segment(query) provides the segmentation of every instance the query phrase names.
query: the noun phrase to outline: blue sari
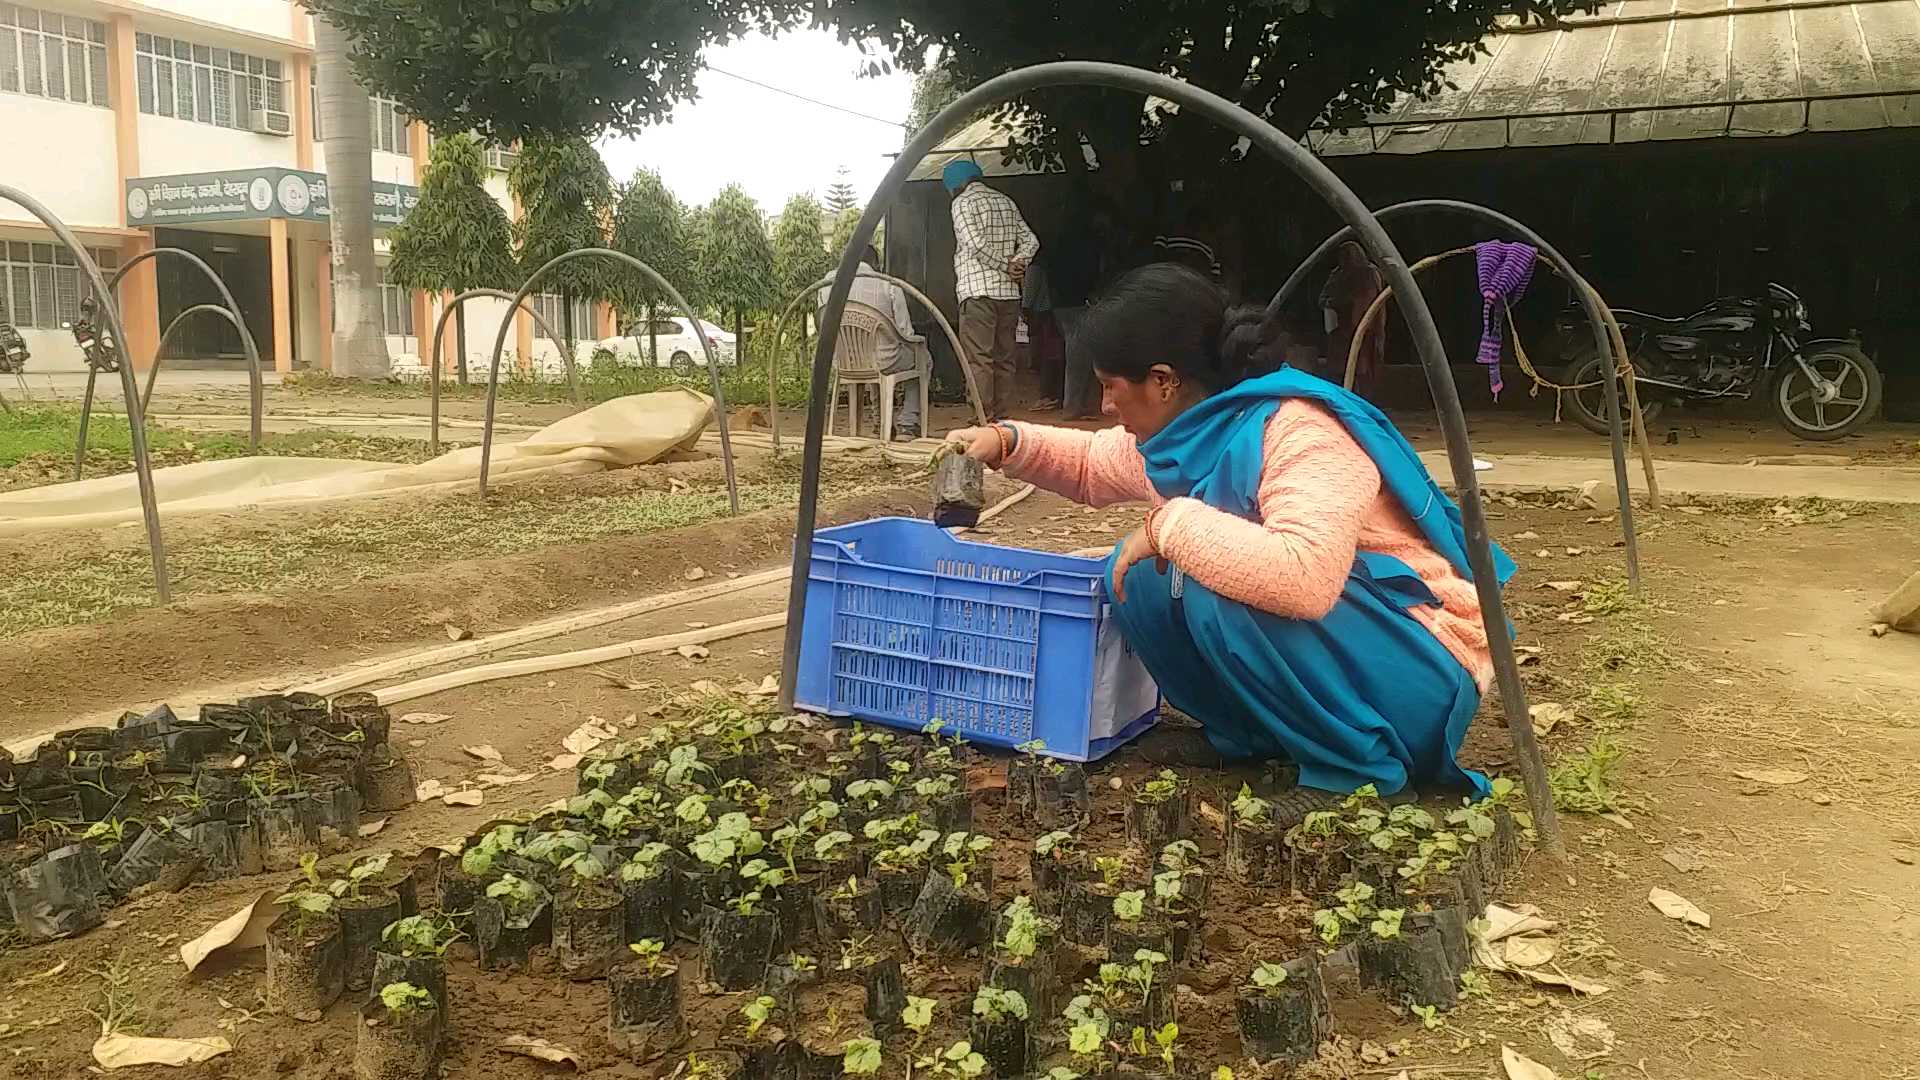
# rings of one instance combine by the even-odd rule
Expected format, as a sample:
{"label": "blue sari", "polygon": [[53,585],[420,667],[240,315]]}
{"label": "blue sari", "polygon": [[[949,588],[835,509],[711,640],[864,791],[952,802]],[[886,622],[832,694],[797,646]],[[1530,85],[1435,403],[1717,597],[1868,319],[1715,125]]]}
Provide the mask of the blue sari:
{"label": "blue sari", "polygon": [[[1350,571],[1340,600],[1323,620],[1283,618],[1219,596],[1173,568],[1161,573],[1151,559],[1135,564],[1126,579],[1126,601],[1115,608],[1125,635],[1173,706],[1201,721],[1212,745],[1229,759],[1282,758],[1298,764],[1303,786],[1346,793],[1369,783],[1388,795],[1409,786],[1486,791],[1486,778],[1459,767],[1455,758],[1481,697],[1472,676],[1408,610],[1440,602],[1405,562],[1362,550]],[[1188,410],[1140,446],[1149,479],[1163,498],[1190,497],[1251,520],[1259,520],[1258,494],[1267,424],[1285,398],[1306,398],[1327,409],[1375,462],[1385,491],[1398,502],[1428,542],[1465,578],[1472,579],[1459,507],[1434,482],[1412,447],[1371,403],[1337,386],[1291,368],[1216,393]],[[1516,566],[1496,545],[1493,551],[1497,576],[1503,585]]]}

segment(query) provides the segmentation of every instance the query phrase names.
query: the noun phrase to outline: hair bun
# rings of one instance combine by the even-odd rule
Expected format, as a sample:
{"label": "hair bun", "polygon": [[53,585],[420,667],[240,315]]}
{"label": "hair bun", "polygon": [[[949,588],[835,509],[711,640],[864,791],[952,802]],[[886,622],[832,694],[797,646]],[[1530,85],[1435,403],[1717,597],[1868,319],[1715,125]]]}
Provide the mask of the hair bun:
{"label": "hair bun", "polygon": [[1263,307],[1252,305],[1241,305],[1229,309],[1224,316],[1219,342],[1221,368],[1228,384],[1272,372],[1284,365],[1284,357],[1278,347],[1277,320],[1270,321]]}

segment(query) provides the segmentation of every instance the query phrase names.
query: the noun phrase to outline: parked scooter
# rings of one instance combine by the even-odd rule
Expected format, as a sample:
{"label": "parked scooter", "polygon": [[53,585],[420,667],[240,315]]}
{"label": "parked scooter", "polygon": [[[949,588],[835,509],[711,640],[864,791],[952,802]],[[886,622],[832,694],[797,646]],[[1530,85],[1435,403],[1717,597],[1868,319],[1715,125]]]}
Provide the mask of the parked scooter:
{"label": "parked scooter", "polygon": [[97,302],[90,296],[80,300],[78,320],[62,326],[71,331],[88,366],[97,373],[116,373],[120,370],[121,357],[110,330],[103,327],[96,328]]}
{"label": "parked scooter", "polygon": [[[1750,398],[1757,392],[1765,394],[1779,422],[1798,438],[1816,441],[1839,440],[1876,417],[1882,398],[1882,377],[1874,361],[1851,338],[1813,338],[1807,306],[1796,293],[1776,282],[1760,297],[1720,298],[1690,316],[1672,319],[1628,309],[1613,309],[1632,362],[1643,416],[1650,426],[1668,403]],[[1575,343],[1561,382],[1568,386],[1594,385],[1568,392],[1573,419],[1594,433],[1607,433],[1601,358],[1595,355],[1584,317],[1574,308],[1560,320],[1562,339]]]}
{"label": "parked scooter", "polygon": [[24,372],[26,363],[30,358],[30,353],[23,337],[12,324],[0,321],[0,374],[13,374],[18,375]]}

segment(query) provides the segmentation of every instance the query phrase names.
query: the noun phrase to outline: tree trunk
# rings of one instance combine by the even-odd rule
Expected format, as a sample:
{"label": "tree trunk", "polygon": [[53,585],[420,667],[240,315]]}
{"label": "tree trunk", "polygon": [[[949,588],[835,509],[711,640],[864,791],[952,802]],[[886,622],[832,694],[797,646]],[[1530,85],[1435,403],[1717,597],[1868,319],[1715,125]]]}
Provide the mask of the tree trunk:
{"label": "tree trunk", "polygon": [[367,92],[354,79],[349,60],[350,44],[347,36],[324,19],[315,19],[316,57],[321,124],[326,140],[335,315],[332,354],[334,374],[346,378],[386,379],[391,373],[384,332],[373,245],[373,212],[371,182],[371,106]]}
{"label": "tree trunk", "polygon": [[563,307],[563,320],[564,352],[561,359],[562,371],[567,371],[567,360],[575,354],[576,327],[574,318],[573,293],[569,290],[563,289],[561,294]]}
{"label": "tree trunk", "polygon": [[651,302],[646,305],[646,316],[648,323],[649,355],[649,362],[651,366],[658,366],[658,351],[655,318],[655,305]]}
{"label": "tree trunk", "polygon": [[746,359],[746,352],[743,331],[743,311],[736,307],[734,323],[734,329],[736,341],[736,363],[744,363]]}
{"label": "tree trunk", "polygon": [[464,303],[455,308],[456,338],[456,359],[455,363],[457,383],[462,386],[468,385],[466,329],[464,315]]}

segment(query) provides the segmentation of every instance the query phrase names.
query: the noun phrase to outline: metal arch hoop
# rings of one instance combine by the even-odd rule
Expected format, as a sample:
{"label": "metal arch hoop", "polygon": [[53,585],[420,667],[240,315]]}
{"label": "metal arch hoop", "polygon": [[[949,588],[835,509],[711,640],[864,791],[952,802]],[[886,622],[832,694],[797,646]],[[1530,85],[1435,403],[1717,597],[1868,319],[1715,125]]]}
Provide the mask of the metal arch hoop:
{"label": "metal arch hoop", "polygon": [[[164,542],[161,533],[144,425],[144,415],[135,378],[130,365],[122,362],[119,372],[129,421],[130,441],[155,579],[156,597],[161,605],[171,603]],[[10,185],[0,183],[0,198],[16,203],[43,223],[75,257],[78,265],[86,274],[96,295],[100,297],[111,330],[118,341],[126,341],[124,327],[112,292],[92,258],[69,227],[35,198]]]}
{"label": "metal arch hoop", "polygon": [[[611,258],[639,271],[666,294],[673,305],[686,314],[700,340],[707,363],[732,515],[739,515],[740,507],[735,467],[728,428],[723,386],[716,356],[701,319],[684,297],[671,283],[646,263],[626,253],[607,248],[595,247],[578,249],[555,257],[534,271],[513,298],[513,307],[518,308],[532,292],[539,280],[554,268],[574,259],[590,256]],[[479,476],[479,492],[486,495],[500,362],[510,321],[503,321],[492,353]]]}
{"label": "metal arch hoop", "polygon": [[[478,297],[492,297],[513,301],[516,295],[501,289],[478,288],[455,295],[444,307],[436,323],[429,355],[433,360],[427,368],[430,392],[430,451],[437,456],[440,452],[440,362],[442,339],[446,324],[465,300]],[[556,334],[551,324],[532,304],[523,302],[516,306],[510,306],[505,321],[511,322],[518,310],[525,310],[556,345],[564,345],[564,339]],[[566,364],[576,406],[582,403],[573,357],[565,355],[566,350],[562,346],[563,360]],[[463,367],[466,359],[463,355],[458,361]]]}
{"label": "metal arch hoop", "polygon": [[[224,302],[223,308],[238,332],[249,364],[250,384],[250,408],[249,451],[257,454],[262,434],[264,403],[263,375],[256,344],[244,321],[244,316],[223,279],[197,254],[180,248],[157,247],[141,253],[119,267],[107,284],[107,294],[116,297],[119,284],[132,269],[143,262],[165,255],[182,258],[199,268],[218,289]],[[83,468],[95,382],[98,372],[89,369],[78,435],[73,479],[80,480]],[[157,345],[153,373],[149,376],[147,393],[142,402],[142,415],[160,365]],[[188,312],[181,312],[162,335],[162,345],[166,336]],[[124,347],[127,339],[122,335],[115,338]],[[131,358],[123,356],[123,368]]]}
{"label": "metal arch hoop", "polygon": [[841,313],[858,267],[858,259],[909,173],[939,141],[951,135],[967,118],[1037,89],[1061,85],[1093,85],[1159,96],[1235,132],[1289,168],[1353,227],[1364,248],[1400,298],[1436,404],[1463,513],[1468,555],[1490,645],[1503,708],[1537,828],[1547,851],[1564,857],[1564,849],[1508,628],[1463,412],[1435,322],[1416,281],[1384,228],[1355,194],[1301,144],[1234,103],[1172,77],[1122,65],[1083,61],[1064,61],[1030,66],[991,79],[953,101],[918,133],[896,159],[867,206],[841,258],[815,352],[783,659],[782,704],[791,708],[798,665],[818,501],[825,414],[824,400]]}
{"label": "metal arch hoop", "polygon": [[[155,349],[154,361],[149,370],[145,387],[142,393],[142,405],[143,413],[150,407],[151,397],[162,365],[166,344],[173,334],[190,316],[203,312],[216,314],[224,318],[242,334],[246,333],[243,322],[231,311],[219,304],[202,304],[192,306],[180,312],[168,325],[161,335]],[[259,423],[257,417],[249,448],[251,452],[258,453]]]}
{"label": "metal arch hoop", "polygon": [[[977,422],[984,425],[987,420],[970,367],[966,364],[958,335],[943,313],[924,293],[907,281],[883,272],[861,270],[855,276],[878,279],[896,285],[926,308],[937,322],[949,342],[960,365]],[[787,321],[804,298],[833,283],[833,277],[826,276],[798,292],[783,311],[776,325],[768,376],[769,396],[769,423],[772,429],[773,448],[777,452],[781,449],[777,399],[777,371],[779,348]]]}
{"label": "metal arch hoop", "polygon": [[[1534,230],[1510,216],[1482,205],[1450,199],[1425,199],[1396,203],[1373,212],[1381,222],[1423,211],[1449,212],[1481,220],[1519,237],[1542,253],[1576,292],[1594,336],[1598,357],[1614,356],[1607,317],[1595,291],[1560,252]],[[1609,424],[1609,432],[1630,586],[1636,593],[1640,591],[1640,571],[1618,387],[1616,365],[1608,364],[1602,380]],[[1265,311],[1271,320],[1303,286],[1312,270],[1341,244],[1357,235],[1350,224],[1331,235],[1297,266],[1269,303]]]}

